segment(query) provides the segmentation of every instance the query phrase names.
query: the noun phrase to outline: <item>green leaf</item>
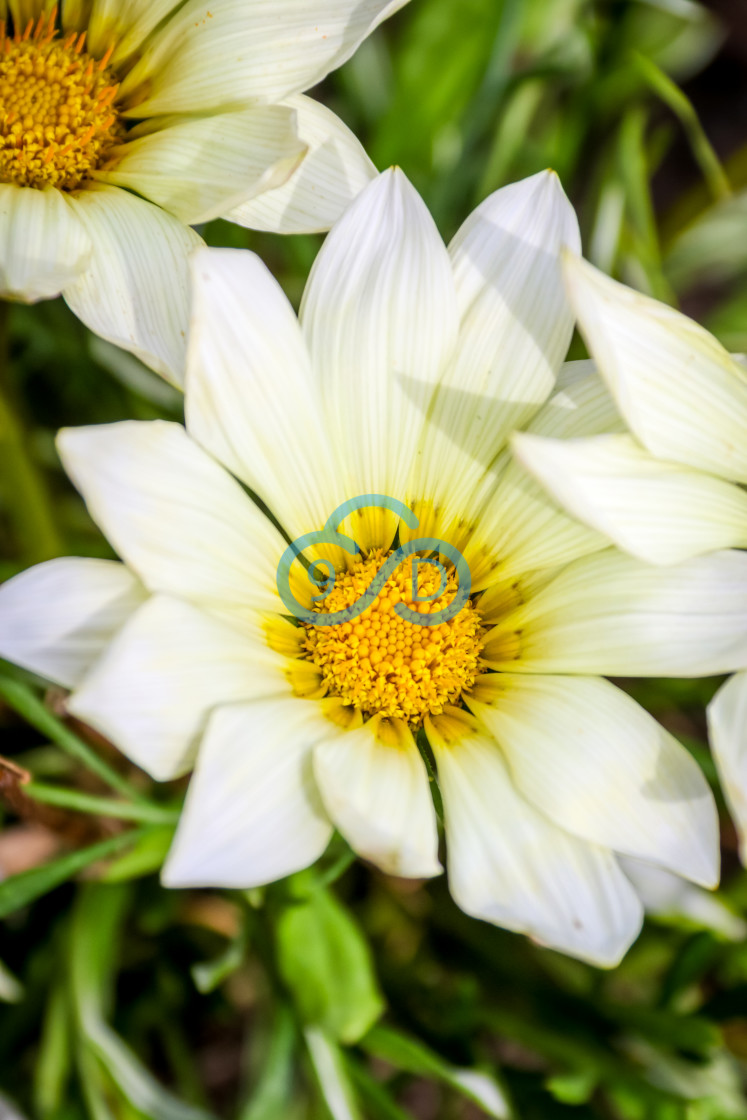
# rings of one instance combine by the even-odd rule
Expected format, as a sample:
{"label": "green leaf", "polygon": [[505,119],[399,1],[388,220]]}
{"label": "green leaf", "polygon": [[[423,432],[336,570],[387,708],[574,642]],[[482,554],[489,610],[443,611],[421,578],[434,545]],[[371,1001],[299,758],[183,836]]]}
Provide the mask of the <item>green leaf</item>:
{"label": "green leaf", "polygon": [[109,839],[61,857],[39,867],[16,875],[0,883],[0,919],[5,917],[60,885],[91,864],[133,844],[150,830],[135,830],[121,833]]}
{"label": "green leaf", "polygon": [[245,925],[236,937],[231,940],[223,953],[212,960],[201,962],[192,966],[190,971],[196,987],[203,994],[209,993],[219,986],[225,979],[239,968],[245,959],[247,946],[247,931]]}
{"label": "green leaf", "polygon": [[370,1054],[386,1061],[404,1071],[421,1076],[432,1077],[451,1087],[482,1108],[486,1115],[504,1120],[510,1115],[510,1108],[504,1093],[495,1078],[481,1071],[454,1067],[423,1043],[394,1029],[383,1027],[374,1027],[361,1041],[361,1046]]}
{"label": "green leaf", "polygon": [[292,1014],[286,1006],[278,1005],[269,1040],[269,1044],[258,1083],[245,1109],[238,1120],[275,1120],[279,1117],[287,1115],[291,1098],[293,1078],[293,1060],[297,1034]]}
{"label": "green leaf", "polygon": [[128,851],[109,865],[101,877],[103,882],[114,883],[140,878],[160,870],[173,840],[174,827],[156,827],[142,832],[141,839]]}
{"label": "green leaf", "polygon": [[339,1049],[323,1031],[316,1027],[306,1027],[304,1034],[315,1075],[326,1106],[334,1120],[363,1120]]}
{"label": "green leaf", "polygon": [[308,1024],[320,1026],[334,1039],[348,1043],[356,1042],[371,1026],[382,1013],[383,1003],[375,977],[369,948],[357,925],[342,904],[327,889],[318,889],[306,898],[290,905],[280,914],[276,929],[276,940],[279,972],[292,994],[302,1019]]}

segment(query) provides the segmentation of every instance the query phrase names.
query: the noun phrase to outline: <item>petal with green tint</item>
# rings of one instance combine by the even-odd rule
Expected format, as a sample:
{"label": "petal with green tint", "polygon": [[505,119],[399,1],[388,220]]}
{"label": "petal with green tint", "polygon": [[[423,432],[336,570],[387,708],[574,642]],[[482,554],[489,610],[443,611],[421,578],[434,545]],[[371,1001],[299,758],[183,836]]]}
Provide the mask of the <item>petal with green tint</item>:
{"label": "petal with green tint", "polygon": [[186,113],[233,106],[243,102],[272,102],[310,88],[343,63],[380,22],[402,7],[406,0],[329,0],[323,9],[304,0],[217,0],[208,8],[203,0],[187,0],[167,23],[155,34],[121,85],[121,96],[134,102],[130,114],[137,118],[163,113]]}
{"label": "petal with green tint", "polygon": [[296,114],[298,138],[308,149],[300,165],[286,182],[242,204],[225,216],[231,221],[253,229],[279,233],[310,233],[327,231],[352,201],[378,173],[356,136],[339,118],[324,105],[301,94],[283,100],[282,105]]}
{"label": "petal with green tint", "polygon": [[566,510],[625,550],[652,564],[672,564],[718,549],[747,546],[747,494],[742,488],[707,474],[652,457],[634,438],[624,435],[605,435],[587,439],[557,440],[517,434],[511,444],[518,459]]}
{"label": "petal with green tint", "polygon": [[134,354],[176,386],[183,383],[189,303],[187,259],[190,253],[203,243],[196,233],[160,208],[121,189],[103,184],[93,185],[70,196],[73,211],[89,238],[94,249],[84,272],[64,287],[63,295],[71,310],[96,334]]}
{"label": "petal with green tint", "polygon": [[80,274],[91,258],[92,248],[91,240],[74,207],[63,193],[51,187],[45,190],[34,190],[3,182],[0,186],[0,296],[30,302],[55,297]]}
{"label": "petal with green tint", "polygon": [[[496,668],[513,672],[627,676],[710,676],[747,666],[747,553],[732,551],[717,552],[669,567],[655,567],[612,549],[574,562],[523,605],[511,613],[488,635],[483,655]],[[500,652],[507,638],[519,640],[519,656],[507,658]]]}
{"label": "petal with green tint", "polygon": [[612,280],[587,263],[569,253],[564,264],[568,290],[582,332],[604,378],[633,433],[653,455],[716,474],[733,481],[747,482],[747,374],[708,331],[677,311]]}
{"label": "petal with green tint", "polygon": [[747,673],[741,672],[736,674],[720,688],[707,710],[710,746],[718,769],[721,786],[738,833],[741,860],[747,867]]}
{"label": "petal with green tint", "polygon": [[264,191],[281,186],[302,161],[306,148],[297,136],[293,110],[279,106],[258,106],[246,110],[184,120],[178,117],[155,119],[146,130],[137,132],[118,150],[111,170],[103,170],[94,174],[97,180],[134,191],[167,210],[186,224],[202,223],[227,214],[229,210]]}

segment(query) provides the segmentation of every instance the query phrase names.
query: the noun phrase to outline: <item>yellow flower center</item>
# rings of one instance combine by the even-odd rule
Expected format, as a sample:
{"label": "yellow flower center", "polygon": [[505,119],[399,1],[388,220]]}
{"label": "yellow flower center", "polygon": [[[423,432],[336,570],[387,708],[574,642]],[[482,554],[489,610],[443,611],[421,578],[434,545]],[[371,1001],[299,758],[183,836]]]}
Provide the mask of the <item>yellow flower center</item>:
{"label": "yellow flower center", "polygon": [[[424,602],[413,599],[411,561],[404,562],[387,581],[373,604],[350,622],[324,627],[323,616],[350,606],[367,589],[389,554],[379,550],[357,560],[350,569],[337,575],[334,587],[320,609],[320,625],[307,625],[304,646],[307,658],[320,670],[327,695],[334,696],[368,716],[378,714],[406,719],[414,727],[419,727],[426,715],[440,714],[446,705],[454,704],[483,670],[480,661],[483,631],[480,615],[470,600],[450,621],[432,625],[419,625],[402,618],[394,609],[401,602],[424,617],[444,610],[459,589],[456,577],[450,573],[440,597]],[[440,590],[441,573],[433,565],[421,563],[417,568],[416,594],[421,601]]]}
{"label": "yellow flower center", "polygon": [[55,11],[49,17],[42,15],[36,24],[31,20],[22,33],[17,28],[14,37],[7,34],[4,22],[0,24],[0,181],[40,189],[49,186],[69,190],[76,189],[106,158],[125,132],[112,105],[118,87],[107,67],[110,51],[100,60],[95,60],[83,50],[85,34],[70,33],[64,40],[58,38],[55,28]]}

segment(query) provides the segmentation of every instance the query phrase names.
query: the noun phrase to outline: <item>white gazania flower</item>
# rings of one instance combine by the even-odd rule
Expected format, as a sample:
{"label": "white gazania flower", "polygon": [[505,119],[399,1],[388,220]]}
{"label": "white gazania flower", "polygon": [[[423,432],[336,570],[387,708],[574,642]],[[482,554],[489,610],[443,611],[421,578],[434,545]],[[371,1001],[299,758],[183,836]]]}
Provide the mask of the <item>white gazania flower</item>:
{"label": "white gazania flower", "polygon": [[355,137],[331,111],[301,93],[346,60],[377,25],[407,0],[237,0],[62,0],[61,12],[47,0],[0,0],[0,295],[30,302],[62,294],[77,316],[98,334],[134,353],[171,381],[182,382],[188,309],[188,254],[203,242],[189,226],[222,216],[247,227],[281,232],[326,230],[376,172]]}
{"label": "white gazania flower", "polygon": [[[204,249],[196,255],[186,391],[186,425],[132,422],[64,431],[58,443],[67,470],[125,564],[65,558],[17,576],[0,590],[0,654],[71,688],[70,711],[103,733],[158,780],[195,770],[164,876],[166,884],[248,886],[272,881],[316,860],[336,826],[359,854],[392,874],[427,878],[440,872],[437,820],[419,741],[435,758],[443,803],[450,890],[465,911],[599,964],[614,964],[638,933],[643,907],[616,856],[621,852],[711,887],[718,878],[717,817],[709,789],[691,756],[628,696],[598,674],[688,675],[728,671],[747,651],[747,556],[729,550],[662,569],[629,557],[558,509],[506,451],[514,427],[567,438],[606,431],[620,424],[608,393],[586,362],[560,368],[573,329],[560,278],[559,250],[579,246],[576,219],[553,173],[500,189],[474,212],[446,250],[424,205],[400,171],[386,172],[365,189],[328,236],[312,271],[298,320],[265,266],[249,252]],[[335,583],[310,620],[294,626],[278,590],[278,566],[288,543],[240,483],[258,495],[292,540],[319,530],[342,503],[368,496],[341,526],[362,547],[359,554],[327,549],[327,571],[337,561]],[[430,603],[414,602],[411,565],[399,566],[368,611],[338,625],[323,618],[354,603],[397,544],[440,537],[444,554],[458,548],[469,565],[471,596],[451,619],[423,626],[401,613],[414,607],[425,620],[448,606],[456,596],[458,564],[445,579],[424,557],[417,592],[441,594]],[[296,562],[292,595],[309,606],[312,587]],[[386,503],[414,510],[398,522]]]}
{"label": "white gazania flower", "polygon": [[[629,431],[561,442],[525,434],[515,437],[514,448],[520,459],[566,509],[632,555],[657,565],[678,564],[716,549],[747,548],[747,376],[743,357],[729,354],[708,331],[681,313],[612,280],[575,255],[565,259],[566,284],[583,335]],[[739,830],[742,860],[747,866],[747,672],[739,673],[724,685],[709,707],[710,738],[724,791]],[[747,670],[744,656],[733,667]],[[725,613],[730,610],[728,595],[722,600]]]}

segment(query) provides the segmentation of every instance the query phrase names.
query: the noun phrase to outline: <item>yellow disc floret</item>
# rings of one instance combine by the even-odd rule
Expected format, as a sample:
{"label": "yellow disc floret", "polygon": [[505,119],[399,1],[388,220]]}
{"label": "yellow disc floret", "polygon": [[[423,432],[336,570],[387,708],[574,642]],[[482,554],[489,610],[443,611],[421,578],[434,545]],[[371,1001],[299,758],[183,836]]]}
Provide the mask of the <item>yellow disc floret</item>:
{"label": "yellow disc floret", "polygon": [[55,187],[70,190],[75,189],[106,160],[113,147],[120,142],[124,131],[112,106],[118,87],[107,67],[109,53],[98,61],[84,52],[85,33],[70,33],[63,39],[56,37],[54,12],[10,36],[4,23],[0,24],[0,181],[33,188]]}
{"label": "yellow disc floret", "polygon": [[[470,601],[449,621],[433,625],[419,625],[402,618],[394,608],[400,602],[424,617],[441,612],[452,600],[458,589],[457,577],[450,573],[441,595],[431,601],[415,601],[413,597],[411,561],[404,562],[387,581],[373,604],[351,621],[324,627],[323,614],[340,611],[354,603],[369,586],[389,554],[376,550],[336,577],[335,585],[320,609],[320,625],[306,625],[305,654],[321,673],[327,695],[336,696],[368,716],[378,714],[406,719],[414,727],[419,727],[426,715],[441,713],[445,706],[457,702],[462,692],[469,689],[482,669],[480,658],[483,631],[479,613]],[[440,589],[441,574],[433,565],[420,564],[416,570],[418,600],[426,600]]]}

